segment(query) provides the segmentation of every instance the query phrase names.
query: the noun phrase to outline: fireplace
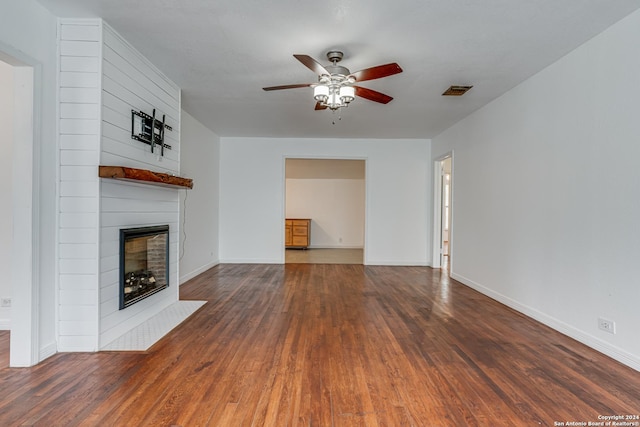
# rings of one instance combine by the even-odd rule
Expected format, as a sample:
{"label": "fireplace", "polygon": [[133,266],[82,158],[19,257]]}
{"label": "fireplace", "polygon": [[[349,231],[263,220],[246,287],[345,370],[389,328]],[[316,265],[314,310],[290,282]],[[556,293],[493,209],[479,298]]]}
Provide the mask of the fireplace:
{"label": "fireplace", "polygon": [[120,306],[121,310],[146,298],[168,287],[169,283],[169,225],[124,229],[120,229]]}

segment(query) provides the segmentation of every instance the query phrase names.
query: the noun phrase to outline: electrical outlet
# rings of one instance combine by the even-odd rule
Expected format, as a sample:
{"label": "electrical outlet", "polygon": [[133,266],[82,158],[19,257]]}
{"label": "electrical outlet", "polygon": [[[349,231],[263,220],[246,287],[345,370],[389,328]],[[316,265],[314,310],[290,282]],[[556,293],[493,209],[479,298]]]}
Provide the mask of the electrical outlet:
{"label": "electrical outlet", "polygon": [[602,318],[598,318],[598,325],[599,329],[609,333],[614,334],[616,333],[615,328],[615,322],[611,320],[609,320]]}
{"label": "electrical outlet", "polygon": [[0,298],[0,307],[11,307],[11,298]]}

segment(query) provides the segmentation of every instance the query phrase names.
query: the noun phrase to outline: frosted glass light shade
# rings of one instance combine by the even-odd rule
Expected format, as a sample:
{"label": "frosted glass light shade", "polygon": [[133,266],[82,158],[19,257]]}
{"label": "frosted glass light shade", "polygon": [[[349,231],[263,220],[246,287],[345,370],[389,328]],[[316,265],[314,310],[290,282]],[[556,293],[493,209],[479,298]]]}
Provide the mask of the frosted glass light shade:
{"label": "frosted glass light shade", "polygon": [[354,100],[355,96],[355,88],[351,86],[342,86],[339,91],[339,96],[342,103],[347,104]]}
{"label": "frosted glass light shade", "polygon": [[324,85],[318,85],[314,87],[314,99],[318,102],[325,103],[327,100],[329,96],[329,87]]}

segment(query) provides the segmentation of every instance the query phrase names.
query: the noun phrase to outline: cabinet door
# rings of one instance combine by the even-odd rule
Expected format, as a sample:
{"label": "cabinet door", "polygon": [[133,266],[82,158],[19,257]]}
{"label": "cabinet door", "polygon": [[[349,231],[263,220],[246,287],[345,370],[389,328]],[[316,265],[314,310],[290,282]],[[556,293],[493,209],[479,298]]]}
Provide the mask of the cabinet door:
{"label": "cabinet door", "polygon": [[285,228],[285,245],[288,246],[292,245],[292,227],[288,225]]}

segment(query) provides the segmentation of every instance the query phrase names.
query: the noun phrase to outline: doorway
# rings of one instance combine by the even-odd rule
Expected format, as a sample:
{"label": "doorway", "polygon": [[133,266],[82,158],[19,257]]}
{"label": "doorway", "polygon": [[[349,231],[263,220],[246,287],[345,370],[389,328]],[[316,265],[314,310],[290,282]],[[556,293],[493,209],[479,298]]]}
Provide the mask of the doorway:
{"label": "doorway", "polygon": [[[358,264],[364,264],[365,196],[365,175],[366,161],[361,159],[348,159],[286,158],[285,163],[285,240],[284,259],[285,263]],[[308,238],[304,239],[305,229],[309,233]],[[308,222],[308,229],[304,226]]]}
{"label": "doorway", "polygon": [[435,161],[434,168],[434,243],[432,264],[434,268],[440,268],[450,271],[452,262],[452,227],[453,209],[452,205],[453,175],[453,155],[450,153]]}
{"label": "doorway", "polygon": [[4,252],[9,249],[8,263],[2,264],[0,274],[10,278],[5,286],[0,288],[0,296],[7,311],[0,312],[0,316],[8,316],[10,333],[9,346],[9,364],[13,367],[31,366],[39,362],[38,335],[38,314],[36,310],[38,306],[37,279],[39,273],[37,264],[38,234],[36,223],[38,217],[37,190],[37,170],[34,166],[36,162],[37,154],[35,134],[38,119],[35,108],[34,96],[38,96],[35,86],[36,77],[38,72],[37,63],[8,47],[0,46],[0,91],[3,98],[0,128],[2,135],[2,149],[5,154],[2,166],[5,171],[2,176],[4,184],[0,190],[3,200],[10,200],[0,212],[0,221],[11,224],[11,233],[6,237],[6,228],[1,231],[5,244],[0,250]]}

